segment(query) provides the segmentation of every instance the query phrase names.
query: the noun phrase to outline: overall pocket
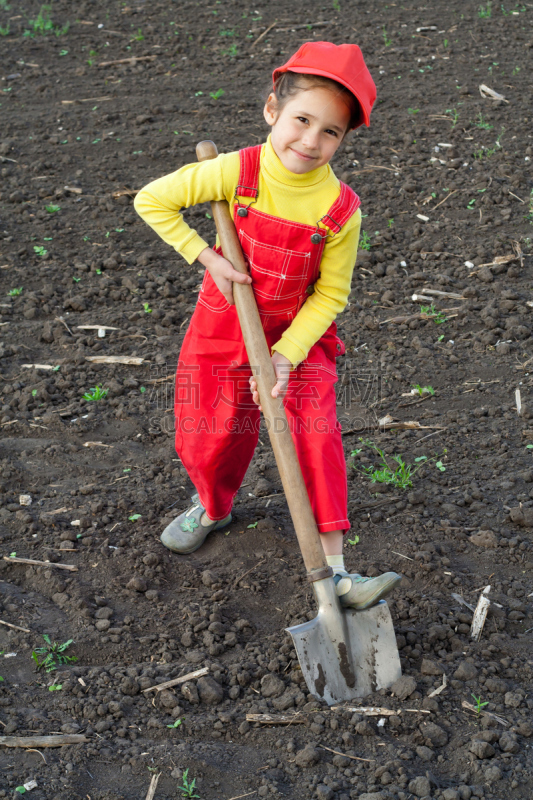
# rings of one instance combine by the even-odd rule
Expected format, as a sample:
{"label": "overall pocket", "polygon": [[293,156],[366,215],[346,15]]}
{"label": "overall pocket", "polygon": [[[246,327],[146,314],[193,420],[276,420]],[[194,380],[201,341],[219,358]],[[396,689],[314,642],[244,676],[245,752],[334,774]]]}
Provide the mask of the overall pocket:
{"label": "overall pocket", "polygon": [[242,246],[247,255],[253,282],[253,288],[259,310],[268,313],[289,313],[297,310],[301,300],[312,277],[310,273],[311,252],[304,252],[281,248],[255,240],[241,229],[240,234]]}

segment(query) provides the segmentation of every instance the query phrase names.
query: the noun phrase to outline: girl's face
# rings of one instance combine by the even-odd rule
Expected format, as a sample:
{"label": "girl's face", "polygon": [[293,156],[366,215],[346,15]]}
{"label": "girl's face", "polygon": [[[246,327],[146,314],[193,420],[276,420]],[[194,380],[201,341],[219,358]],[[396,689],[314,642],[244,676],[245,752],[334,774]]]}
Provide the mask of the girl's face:
{"label": "girl's face", "polygon": [[348,128],[350,117],[350,111],[342,96],[325,87],[316,87],[307,90],[303,89],[287,101],[280,110],[274,93],[270,94],[264,109],[264,115],[267,122],[272,128],[271,135],[272,144],[277,155],[286,169],[295,174],[304,174],[328,163],[340,145]]}

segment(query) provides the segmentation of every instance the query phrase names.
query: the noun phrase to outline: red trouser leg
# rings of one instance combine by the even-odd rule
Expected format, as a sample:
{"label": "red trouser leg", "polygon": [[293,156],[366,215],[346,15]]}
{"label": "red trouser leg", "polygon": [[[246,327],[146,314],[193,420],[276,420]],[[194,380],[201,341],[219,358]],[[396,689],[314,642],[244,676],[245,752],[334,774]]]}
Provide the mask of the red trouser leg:
{"label": "red trouser leg", "polygon": [[[189,366],[180,359],[176,379],[175,409],[176,425],[176,451],[198,492],[202,504],[211,520],[223,519],[230,513],[234,497],[242,482],[257,444],[259,424],[259,412],[252,400],[248,382],[250,371],[247,367],[228,368],[220,365],[220,360],[207,357],[196,357],[196,364]],[[182,350],[182,357],[188,354]]]}
{"label": "red trouser leg", "polygon": [[304,368],[301,379],[297,378],[290,382],[285,405],[289,424],[319,532],[324,533],[336,530],[346,531],[351,527],[347,517],[347,483],[346,464],[341,434],[341,427],[337,420],[336,409],[335,378],[323,369],[316,369],[311,365]]}

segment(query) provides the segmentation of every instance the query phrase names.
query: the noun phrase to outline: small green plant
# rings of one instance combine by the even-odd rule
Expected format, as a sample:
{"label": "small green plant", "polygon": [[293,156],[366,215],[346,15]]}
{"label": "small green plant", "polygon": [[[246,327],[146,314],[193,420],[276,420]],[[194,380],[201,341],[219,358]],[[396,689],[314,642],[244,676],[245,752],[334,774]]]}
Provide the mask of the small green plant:
{"label": "small green plant", "polygon": [[134,36],[133,37],[131,41],[143,41],[145,37],[144,36],[141,28],[139,28],[137,34]]}
{"label": "small green plant", "polygon": [[32,397],[36,397],[37,393],[37,389],[33,389],[31,393],[32,395]]}
{"label": "small green plant", "polygon": [[236,44],[232,43],[228,49],[223,51],[221,51],[221,54],[225,56],[229,56],[231,58],[235,58],[238,54],[238,49]]}
{"label": "small green plant", "polygon": [[434,304],[429,305],[431,306],[420,306],[420,313],[427,318],[431,319],[437,324],[442,324],[446,322],[447,318],[444,313],[437,310]]}
{"label": "small green plant", "polygon": [[60,691],[62,688],[62,684],[56,684],[54,683],[48,687],[50,692],[55,691]]}
{"label": "small green plant", "polygon": [[220,36],[227,37],[234,37],[236,34],[234,29],[231,29],[227,30],[221,30],[219,33]]}
{"label": "small green plant", "polygon": [[13,297],[21,295],[23,290],[23,287],[17,287],[19,288],[14,288],[8,291],[8,296]]}
{"label": "small green plant", "polygon": [[[57,665],[69,664],[79,660],[75,657],[66,655],[65,652],[73,642],[72,638],[61,644],[57,642],[52,642],[48,635],[44,633],[43,637],[47,646],[37,648],[32,651],[32,657],[36,663],[38,671],[42,669],[49,673],[57,669]],[[44,656],[44,658],[40,661],[38,656]]]}
{"label": "small green plant", "polygon": [[134,522],[141,518],[142,516],[141,514],[135,513],[128,517],[128,520]]}
{"label": "small green plant", "polygon": [[454,108],[452,109],[447,109],[445,113],[451,115],[452,126],[452,130],[454,129],[457,124],[459,118],[459,114],[458,109]]}
{"label": "small green plant", "polygon": [[150,306],[148,302],[144,302],[143,305],[144,312],[148,314],[151,313],[152,313],[152,308],[150,308]]}
{"label": "small green plant", "polygon": [[34,246],[34,251],[38,256],[42,257],[46,255],[48,251],[46,250],[44,246]]}
{"label": "small green plant", "polygon": [[340,12],[341,8],[340,4],[340,0],[333,0],[333,3],[332,3],[334,11]]}
{"label": "small green plant", "polygon": [[479,112],[477,116],[476,128],[477,127],[483,129],[488,130],[492,129],[494,126],[485,121],[481,112]]}
{"label": "small green plant", "polygon": [[394,224],[394,218],[390,218],[389,220],[388,218],[387,224],[388,228],[392,228]]}
{"label": "small green plant", "polygon": [[103,389],[100,385],[95,387],[91,387],[89,391],[83,394],[82,398],[89,402],[93,401],[94,402],[104,399],[107,395],[109,390],[107,389]]}
{"label": "small green plant", "polygon": [[481,702],[481,696],[479,696],[479,697],[472,693],[471,696],[474,700],[476,705],[475,706],[475,710],[478,715],[480,715],[483,708],[489,704],[489,701],[487,701]]}
{"label": "small green plant", "polygon": [[257,520],[256,522],[252,523],[248,525],[247,524],[247,529],[253,529],[257,528],[258,522]]}
{"label": "small green plant", "polygon": [[488,0],[487,5],[485,6],[481,6],[480,4],[478,11],[478,16],[481,18],[489,18],[491,17],[492,9],[492,4],[491,0]]}
{"label": "small green plant", "polygon": [[73,280],[74,283],[78,283],[82,280],[81,279],[80,277],[73,276],[72,280]]}
{"label": "small green plant", "polygon": [[[87,60],[87,64],[91,67],[94,62],[94,58],[98,57],[98,52],[94,50],[90,50],[89,53],[90,58],[88,59]],[[96,107],[92,109],[94,110],[98,107]]]}
{"label": "small green plant", "polygon": [[448,39],[444,39],[443,42],[444,49],[445,48],[449,47],[448,46]]}
{"label": "small green plant", "polygon": [[352,538],[354,539],[347,539],[348,543],[352,545],[352,546],[356,546],[359,543],[360,539],[358,535],[356,535]]}
{"label": "small green plant", "polygon": [[418,108],[409,107],[408,109],[408,113],[414,115],[418,114],[420,111],[420,109]]}
{"label": "small green plant", "polygon": [[219,88],[216,92],[210,92],[210,97],[215,100],[218,100],[225,93],[223,89]]}
{"label": "small green plant", "polygon": [[0,26],[0,36],[8,36],[10,32],[10,28],[9,23],[6,27]]}
{"label": "small green plant", "polygon": [[183,771],[182,780],[182,785],[177,789],[182,793],[182,797],[191,798],[199,798],[199,795],[194,793],[196,781],[196,777],[190,781],[188,779],[189,768]]}
{"label": "small green plant", "polygon": [[389,38],[388,38],[385,26],[383,26],[382,29],[382,33],[384,41],[385,46],[387,47],[391,45],[393,41]]}
{"label": "small green plant", "polygon": [[51,214],[59,212],[61,209],[60,205],[50,204],[45,206],[45,210],[49,213]]}
{"label": "small green plant", "polygon": [[431,386],[421,386],[420,384],[416,384],[411,387],[421,396],[428,395],[434,395],[436,390]]}
{"label": "small green plant", "polygon": [[[432,457],[422,456],[415,458],[416,465],[406,463],[400,454],[395,454],[388,459],[384,452],[374,442],[360,438],[361,445],[371,448],[379,457],[378,465],[356,467],[367,476],[374,483],[385,483],[400,489],[412,488],[412,479],[424,464],[433,462],[437,464],[438,454]],[[352,451],[351,456],[353,457],[359,454],[363,448],[359,448]],[[446,469],[440,460],[439,470],[443,471]],[[445,448],[444,454],[447,452]]]}
{"label": "small green plant", "polygon": [[181,719],[176,719],[173,724],[167,724],[167,728],[171,728],[173,729],[178,728],[181,724],[182,723]]}
{"label": "small green plant", "polygon": [[519,73],[521,68],[517,66],[513,68],[512,74],[513,76],[518,74]]}
{"label": "small green plant", "polygon": [[25,29],[23,36],[32,38],[36,35],[47,35],[51,33],[60,36],[66,33],[69,29],[70,23],[67,22],[65,26],[61,27],[54,24],[51,18],[51,5],[42,5],[38,15],[35,20],[29,20],[28,23],[31,29]]}
{"label": "small green plant", "polygon": [[371,240],[369,235],[366,231],[362,231],[360,235],[359,246],[361,249],[369,251],[371,247]]}

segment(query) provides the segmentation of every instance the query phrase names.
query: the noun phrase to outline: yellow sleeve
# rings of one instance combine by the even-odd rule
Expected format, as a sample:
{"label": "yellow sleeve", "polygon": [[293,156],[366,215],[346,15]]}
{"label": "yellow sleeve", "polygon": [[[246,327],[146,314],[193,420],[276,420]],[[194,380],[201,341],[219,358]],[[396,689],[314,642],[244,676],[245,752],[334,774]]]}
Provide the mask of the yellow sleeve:
{"label": "yellow sleeve", "polygon": [[151,182],[138,193],[134,202],[134,208],[147,224],[168,244],[175,248],[189,264],[193,263],[204,249],[209,246],[185,221],[180,212],[182,208],[186,208],[208,201],[225,199],[231,201],[239,175],[239,152],[221,154],[215,159],[189,164],[174,172]]}
{"label": "yellow sleeve", "polygon": [[346,306],[351,287],[352,275],[356,260],[361,222],[361,213],[359,209],[345,225],[341,232],[326,244],[320,267],[320,275],[315,285],[315,291],[306,301],[282,337],[272,348],[288,358],[295,367],[306,358],[311,347],[316,343]]}

